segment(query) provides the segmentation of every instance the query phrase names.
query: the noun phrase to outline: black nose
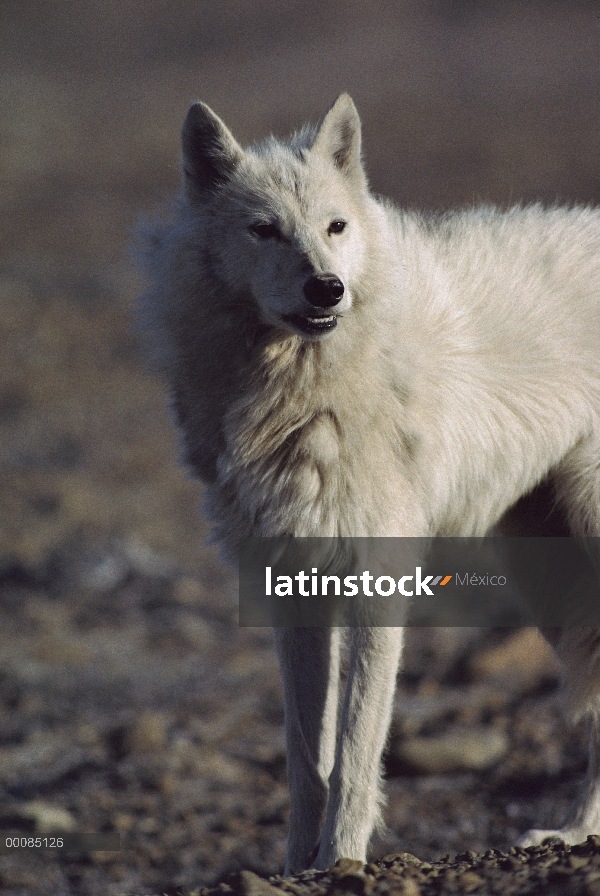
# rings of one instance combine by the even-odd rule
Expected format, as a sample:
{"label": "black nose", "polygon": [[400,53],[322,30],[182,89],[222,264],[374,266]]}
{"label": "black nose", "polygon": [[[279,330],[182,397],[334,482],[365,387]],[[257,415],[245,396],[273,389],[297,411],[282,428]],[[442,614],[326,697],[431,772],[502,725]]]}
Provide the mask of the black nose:
{"label": "black nose", "polygon": [[344,286],[340,279],[332,274],[324,274],[320,275],[312,275],[305,283],[303,289],[306,298],[313,306],[320,307],[330,307],[338,304],[342,297],[344,292]]}

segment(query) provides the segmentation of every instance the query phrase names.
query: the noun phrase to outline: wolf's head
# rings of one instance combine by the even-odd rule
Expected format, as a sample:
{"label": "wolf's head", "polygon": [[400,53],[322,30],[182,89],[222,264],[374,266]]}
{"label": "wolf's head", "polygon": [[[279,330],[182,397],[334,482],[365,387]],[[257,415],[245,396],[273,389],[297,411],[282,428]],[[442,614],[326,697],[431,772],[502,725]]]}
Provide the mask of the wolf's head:
{"label": "wolf's head", "polygon": [[374,203],[367,186],[360,155],[360,119],[350,96],[341,94],[315,129],[306,128],[285,143],[272,138],[258,146],[243,150],[220,119],[203,103],[195,103],[189,110],[182,129],[182,143],[185,201],[193,215],[197,210],[203,250],[215,274],[230,294],[252,297],[264,323],[317,342],[333,334],[339,318],[351,311],[354,285],[358,282],[366,262],[366,231]]}

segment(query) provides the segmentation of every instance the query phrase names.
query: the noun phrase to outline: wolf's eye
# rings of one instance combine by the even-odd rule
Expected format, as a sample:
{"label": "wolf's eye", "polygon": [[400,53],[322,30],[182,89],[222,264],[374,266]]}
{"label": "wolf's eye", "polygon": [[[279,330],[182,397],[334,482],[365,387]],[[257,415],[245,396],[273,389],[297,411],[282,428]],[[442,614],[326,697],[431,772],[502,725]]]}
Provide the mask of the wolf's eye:
{"label": "wolf's eye", "polygon": [[338,234],[344,231],[346,227],[346,222],[342,220],[335,220],[330,223],[328,230],[328,235],[334,234]]}
{"label": "wolf's eye", "polygon": [[261,222],[256,222],[249,227],[249,230],[256,236],[262,239],[269,239],[273,238],[277,239],[281,238],[281,234],[277,227],[274,224]]}

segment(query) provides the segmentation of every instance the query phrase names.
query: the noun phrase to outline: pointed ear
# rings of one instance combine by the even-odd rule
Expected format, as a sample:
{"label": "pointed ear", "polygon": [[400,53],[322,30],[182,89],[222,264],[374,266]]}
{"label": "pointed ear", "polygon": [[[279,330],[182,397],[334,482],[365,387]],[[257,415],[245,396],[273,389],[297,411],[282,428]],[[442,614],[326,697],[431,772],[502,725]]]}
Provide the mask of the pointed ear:
{"label": "pointed ear", "polygon": [[364,182],[365,179],[361,161],[361,125],[359,116],[353,101],[347,93],[343,93],[335,101],[323,118],[317,130],[317,134],[312,146],[313,151],[330,157],[337,168],[343,173],[349,176],[358,177]]}
{"label": "pointed ear", "polygon": [[182,128],[181,137],[185,193],[190,201],[199,200],[206,197],[219,184],[224,182],[230,177],[243,155],[243,151],[225,125],[206,104],[198,102],[190,107]]}

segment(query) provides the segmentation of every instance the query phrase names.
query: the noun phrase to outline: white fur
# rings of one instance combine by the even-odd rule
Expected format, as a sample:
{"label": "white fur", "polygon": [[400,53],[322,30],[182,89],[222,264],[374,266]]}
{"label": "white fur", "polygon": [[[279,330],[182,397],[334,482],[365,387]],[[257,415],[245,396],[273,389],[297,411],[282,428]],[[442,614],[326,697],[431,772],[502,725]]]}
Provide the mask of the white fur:
{"label": "white fur", "polygon": [[[486,534],[519,498],[549,476],[575,534],[600,535],[600,211],[591,208],[481,207],[430,218],[398,209],[370,195],[360,157],[360,122],[351,99],[342,94],[316,129],[305,129],[286,143],[272,139],[244,151],[210,109],[198,103],[190,109],[182,133],[185,193],[171,220],[148,233],[147,267],[152,285],[142,308],[183,432],[186,458],[206,485],[205,504],[215,537],[233,561],[240,539],[250,535],[461,536]],[[363,860],[380,807],[380,758],[386,738],[402,641],[400,629],[366,628],[351,631],[349,675],[337,733],[340,630],[280,630],[276,637],[284,687],[291,810],[287,871],[329,865],[343,855]],[[598,631],[581,630],[552,638],[566,663],[567,683],[575,711],[595,707],[600,686],[600,639]],[[333,331],[303,332],[314,311],[302,290],[309,276],[333,274],[345,285]],[[573,841],[600,832],[597,759],[593,754],[585,800],[562,833]],[[275,226],[277,236],[256,236],[256,223]],[[331,232],[332,221],[345,221],[344,232]],[[527,838],[532,843],[548,832],[537,832]]]}

